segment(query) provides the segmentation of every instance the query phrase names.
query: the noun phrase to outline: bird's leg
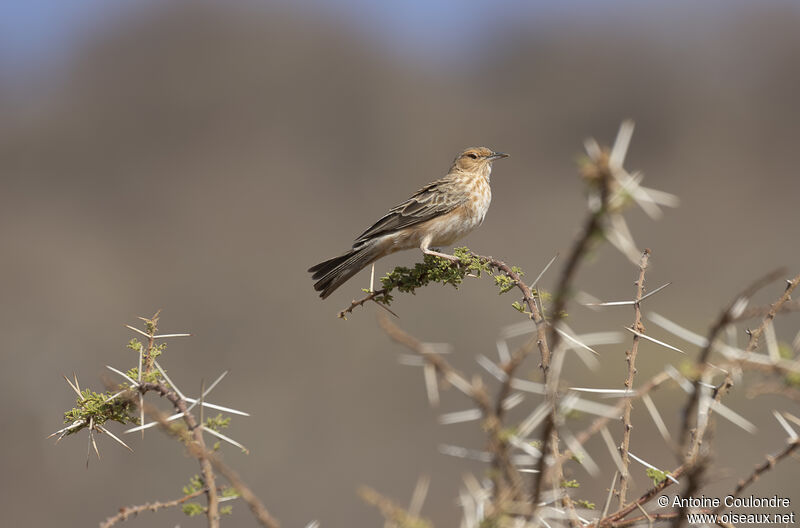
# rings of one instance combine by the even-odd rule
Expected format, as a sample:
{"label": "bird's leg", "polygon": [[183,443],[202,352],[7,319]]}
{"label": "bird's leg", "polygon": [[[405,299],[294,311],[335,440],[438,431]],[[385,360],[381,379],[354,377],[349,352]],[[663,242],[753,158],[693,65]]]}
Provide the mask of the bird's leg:
{"label": "bird's leg", "polygon": [[460,259],[454,255],[450,255],[433,250],[429,249],[428,244],[430,242],[424,241],[420,248],[424,254],[429,255],[435,256],[446,259],[450,261],[455,263],[459,263]]}
{"label": "bird's leg", "polygon": [[373,262],[371,269],[371,274],[369,291],[370,293],[374,293],[374,283],[375,269],[375,265]]}

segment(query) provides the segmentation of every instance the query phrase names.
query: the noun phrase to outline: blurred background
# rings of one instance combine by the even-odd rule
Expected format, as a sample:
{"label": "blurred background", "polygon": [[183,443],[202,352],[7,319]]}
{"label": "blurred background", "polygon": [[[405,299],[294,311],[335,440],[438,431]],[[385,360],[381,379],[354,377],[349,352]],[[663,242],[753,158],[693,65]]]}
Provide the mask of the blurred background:
{"label": "blurred background", "polygon": [[[438,454],[441,442],[481,449],[483,438],[476,424],[437,426],[436,415],[470,406],[450,390],[438,411],[427,407],[420,370],[397,365],[398,349],[377,329],[374,305],[358,310],[345,323],[335,315],[369,284],[366,270],[322,303],[305,269],[348,248],[354,237],[392,206],[446,171],[455,154],[469,145],[484,145],[512,154],[493,170],[493,204],[483,226],[463,243],[522,267],[532,279],[555,253],[565,254],[581,222],[586,203],[575,164],[587,136],[610,145],[622,118],[637,121],[627,166],[645,172],[645,185],[680,195],[682,204],[656,223],[634,210],[627,217],[639,246],[653,249],[648,285],[674,282],[647,307],[701,333],[740,287],[776,266],[798,271],[800,8],[794,1],[666,3],[567,1],[424,2],[348,0],[202,2],[10,0],[0,5],[0,197],[2,380],[2,508],[7,526],[90,526],[127,505],[177,497],[198,465],[158,432],[130,439],[134,455],[101,438],[102,459],[85,468],[86,433],[53,444],[44,438],[58,428],[75,398],[61,376],[75,371],[82,385],[100,389],[110,374],[103,365],[129,368],[136,359],[124,346],[133,334],[122,326],[162,309],[162,331],[194,333],[193,338],[171,342],[163,361],[177,384],[192,394],[226,368],[232,370],[210,400],[250,411],[252,418],[236,418],[227,433],[251,448],[250,456],[224,447],[224,455],[286,527],[318,519],[323,527],[381,525],[380,515],[355,496],[357,486],[367,484],[405,504],[420,473],[433,476],[424,514],[440,526],[453,526],[461,516],[455,500],[464,470],[483,475],[482,466]],[[472,280],[458,291],[434,286],[394,303],[400,325],[423,340],[454,344],[453,362],[471,373],[477,353],[494,357],[499,330],[521,318],[488,280]],[[785,435],[768,410],[798,410],[768,395],[749,400],[740,385],[726,401],[760,428],[754,437],[724,421],[718,424],[711,490],[728,490],[767,453],[781,449]],[[578,275],[579,288],[607,301],[632,297],[637,270],[614,249],[598,249]],[[602,369],[593,373],[571,358],[565,371],[571,383],[606,388],[622,387],[627,343],[600,348]],[[664,469],[677,464],[638,405],[631,450]],[[578,332],[619,329],[633,320],[628,308],[595,312],[572,305],[569,324]],[[753,492],[787,496],[800,505],[794,459],[760,479]],[[577,467],[571,475],[583,484],[575,495],[601,504],[613,468],[600,439],[588,444],[609,477],[595,482]],[[639,357],[639,380],[683,359],[663,349],[643,344]],[[654,395],[669,426],[676,427],[684,394],[672,387]],[[128,521],[130,526],[201,526],[173,510]],[[800,321],[790,316],[777,322],[778,339],[791,343]],[[377,273],[420,259],[413,251],[379,262]],[[225,526],[254,526],[246,506],[238,504]],[[694,352],[693,347],[648,324],[651,334]],[[645,491],[649,479],[637,467],[634,494]],[[529,394],[518,415],[530,413],[539,399]],[[521,372],[536,379],[536,360],[532,358]],[[764,293],[763,302],[781,294],[779,283]],[[558,272],[549,272],[543,284],[551,287]]]}

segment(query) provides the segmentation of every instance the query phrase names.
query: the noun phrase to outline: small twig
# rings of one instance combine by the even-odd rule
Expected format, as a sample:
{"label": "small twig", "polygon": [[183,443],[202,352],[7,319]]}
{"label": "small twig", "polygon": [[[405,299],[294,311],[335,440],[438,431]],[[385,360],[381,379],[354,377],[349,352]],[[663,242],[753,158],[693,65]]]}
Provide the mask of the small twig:
{"label": "small twig", "polygon": [[387,288],[382,288],[382,289],[371,292],[364,297],[358,300],[353,300],[349,306],[338,313],[338,317],[342,319],[346,319],[348,314],[352,313],[355,308],[363,305],[371,301],[383,308],[396,317],[398,317],[397,314],[390,309],[383,303],[374,299],[387,293]]}
{"label": "small twig", "polygon": [[206,493],[205,487],[175,500],[164,502],[157,501],[135,506],[125,507],[121,507],[117,514],[100,523],[100,528],[108,528],[120,522],[125,521],[132,517],[136,516],[140,513],[147,511],[155,512],[162,509],[173,507],[180,505],[187,501],[197,497]]}
{"label": "small twig", "polygon": [[[638,507],[650,501],[659,493],[674,483],[671,479],[665,478],[664,480],[647,491],[634,501],[617,511],[602,518],[592,525],[596,527],[605,527],[610,526],[614,523],[623,519],[632,512],[638,509]],[[684,474],[686,467],[682,465],[670,473],[671,477],[677,478]]]}
{"label": "small twig", "polygon": [[[733,319],[732,322],[738,322],[768,315],[773,309],[773,305],[766,306],[758,306],[746,309],[741,315]],[[796,300],[791,300],[784,303],[779,309],[775,311],[776,314],[789,313],[800,311],[800,301]]]}
{"label": "small twig", "polygon": [[[491,268],[496,269],[504,273],[522,293],[524,301],[530,312],[530,317],[535,323],[537,330],[535,336],[512,354],[509,360],[502,367],[509,378],[501,388],[499,398],[504,399],[510,391],[510,381],[513,374],[526,358],[532,349],[534,342],[540,351],[542,370],[546,374],[550,362],[551,350],[547,335],[547,324],[537,303],[531,289],[512,268],[502,261],[491,257],[473,255],[488,264]],[[552,259],[545,268],[542,273],[553,263]],[[538,282],[541,274],[534,283]]]}
{"label": "small twig", "polygon": [[791,299],[791,295],[794,290],[800,283],[800,273],[790,280],[789,279],[786,289],[779,299],[770,306],[761,323],[756,329],[750,332],[750,337],[745,352],[753,352],[758,346],[759,339],[767,327],[774,319],[777,314]]}
{"label": "small twig", "polygon": [[154,369],[154,361],[155,359],[153,355],[155,346],[155,336],[158,329],[159,315],[160,317],[160,310],[158,310],[150,319],[141,318],[148,326],[147,338],[148,342],[144,359],[144,374],[148,374]]}

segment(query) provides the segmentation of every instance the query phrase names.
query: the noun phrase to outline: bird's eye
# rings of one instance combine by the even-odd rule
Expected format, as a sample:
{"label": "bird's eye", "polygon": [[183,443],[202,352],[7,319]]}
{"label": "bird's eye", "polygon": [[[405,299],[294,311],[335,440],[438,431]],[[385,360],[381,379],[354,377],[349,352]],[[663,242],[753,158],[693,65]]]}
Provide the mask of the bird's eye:
{"label": "bird's eye", "polygon": [[468,154],[468,158],[469,157],[473,159],[477,159],[478,158],[477,154],[473,153],[469,153],[471,154]]}

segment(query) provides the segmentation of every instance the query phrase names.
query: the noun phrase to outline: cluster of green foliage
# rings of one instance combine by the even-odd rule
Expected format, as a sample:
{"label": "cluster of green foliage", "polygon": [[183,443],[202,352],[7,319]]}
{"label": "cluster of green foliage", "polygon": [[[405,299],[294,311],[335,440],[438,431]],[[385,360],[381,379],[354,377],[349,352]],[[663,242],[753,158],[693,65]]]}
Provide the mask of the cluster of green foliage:
{"label": "cluster of green foliage", "polygon": [[485,272],[492,273],[488,264],[475,256],[465,247],[455,249],[454,253],[459,259],[458,263],[439,257],[431,255],[424,255],[423,262],[416,263],[413,268],[399,266],[381,278],[382,292],[373,299],[387,306],[393,301],[392,291],[397,290],[403,293],[415,293],[415,289],[424,287],[431,283],[439,283],[443,285],[451,285],[456,288],[461,284],[466,276],[472,274],[478,276]]}
{"label": "cluster of green foliage", "polygon": [[[199,475],[194,475],[190,480],[188,485],[183,486],[182,490],[185,496],[191,495],[205,489],[205,483]],[[201,504],[196,502],[187,502],[182,505],[182,512],[190,517],[198,515],[206,515],[207,508]],[[238,497],[239,493],[233,488],[228,485],[220,489],[219,494],[220,498],[227,498]],[[219,511],[221,515],[227,515],[232,513],[232,506],[227,505],[225,506],[220,506]]]}
{"label": "cluster of green foliage", "polygon": [[[131,398],[120,395],[111,399],[114,393],[107,391],[99,393],[86,388],[76,400],[76,406],[64,413],[64,423],[70,424],[80,420],[84,424],[68,431],[67,435],[74,434],[89,426],[89,424],[102,425],[108,421],[113,421],[123,424],[139,424],[139,418],[135,416],[136,406]],[[161,375],[156,369],[141,374],[141,382],[166,383]],[[144,353],[145,345],[136,338],[129,341],[126,347],[138,353]],[[151,346],[148,351],[153,360],[164,352],[166,343]],[[125,373],[128,378],[139,381],[140,376],[138,367],[133,367]],[[117,391],[135,390],[131,383],[124,383],[117,386]]]}
{"label": "cluster of green foliage", "polygon": [[[203,426],[207,429],[213,430],[219,432],[223,429],[228,428],[231,421],[231,417],[225,417],[220,413],[215,417],[210,417],[205,420]],[[213,444],[212,449],[214,451],[218,451],[221,446],[221,441],[217,441]],[[247,454],[247,449],[243,451]]]}
{"label": "cluster of green foliage", "polygon": [[[66,430],[65,435],[71,435],[87,428],[101,426],[109,421],[125,424],[139,424],[137,399],[133,397],[138,391],[137,386],[129,381],[118,385],[115,391],[95,392],[90,389],[82,390],[76,400],[76,406],[64,413],[64,423],[77,425],[73,429]],[[171,388],[159,370],[153,367],[155,359],[163,354],[166,348],[166,343],[145,343],[133,337],[126,346],[144,359],[141,374],[138,366],[128,369],[124,374],[132,381],[147,383],[159,383]],[[231,418],[220,413],[215,416],[205,418],[202,425],[207,429],[219,432],[230,426]],[[181,420],[168,423],[172,433],[183,442],[191,442],[186,426]],[[184,495],[191,495],[206,489],[205,483],[199,475],[195,475],[183,489]],[[188,501],[181,505],[185,514],[191,516],[206,514],[208,508],[197,502]],[[144,319],[146,333],[152,336],[156,336],[158,317],[158,313],[151,319]],[[219,497],[224,498],[238,497],[238,492],[232,487],[226,486],[219,489]],[[233,506],[226,505],[219,508],[220,514],[230,514]],[[218,450],[221,443],[217,442],[212,448]]]}
{"label": "cluster of green foliage", "polygon": [[139,424],[138,418],[134,414],[137,406],[128,398],[116,398],[108,400],[114,394],[108,391],[100,393],[95,392],[88,388],[81,391],[81,396],[76,399],[76,406],[64,413],[64,424],[70,424],[80,421],[82,425],[68,431],[67,435],[75,434],[83,429],[88,428],[90,423],[96,426],[105,424],[109,420],[124,424]]}
{"label": "cluster of green foliage", "polygon": [[[152,371],[148,373],[144,372],[141,376],[141,381],[144,383],[164,383],[164,385],[168,386],[170,385],[166,382],[158,371]],[[126,375],[132,379],[137,380],[139,379],[139,372],[138,367],[133,367],[126,372]]]}
{"label": "cluster of green foliage", "polygon": [[646,471],[647,476],[653,481],[654,486],[658,485],[665,481],[670,473],[663,471],[651,468],[647,468]]}
{"label": "cluster of green foliage", "polygon": [[[392,292],[396,290],[402,293],[414,293],[418,289],[433,283],[452,286],[457,288],[467,276],[479,277],[483,274],[488,274],[492,276],[500,294],[507,293],[517,286],[516,281],[504,273],[494,273],[489,262],[475,255],[466,247],[460,247],[454,249],[454,254],[460,261],[454,262],[447,259],[431,255],[424,255],[423,261],[415,264],[413,268],[398,266],[381,278],[382,288],[373,299],[387,306],[394,300]],[[511,270],[520,277],[525,273],[519,268],[515,266]],[[524,311],[524,307],[516,301],[514,305],[519,311]],[[363,291],[370,293],[368,289]]]}
{"label": "cluster of green foliage", "polygon": [[[126,347],[140,354],[144,353],[149,366],[152,367],[152,362],[161,355],[166,347],[166,343],[153,343],[151,347],[146,348],[137,338],[132,338]],[[146,324],[149,333],[149,328],[155,328],[154,322],[150,320],[146,320]]]}
{"label": "cluster of green foliage", "polygon": [[229,427],[231,421],[231,417],[224,417],[222,413],[220,413],[215,417],[210,417],[206,419],[204,423],[204,427],[218,432],[222,430]]}

